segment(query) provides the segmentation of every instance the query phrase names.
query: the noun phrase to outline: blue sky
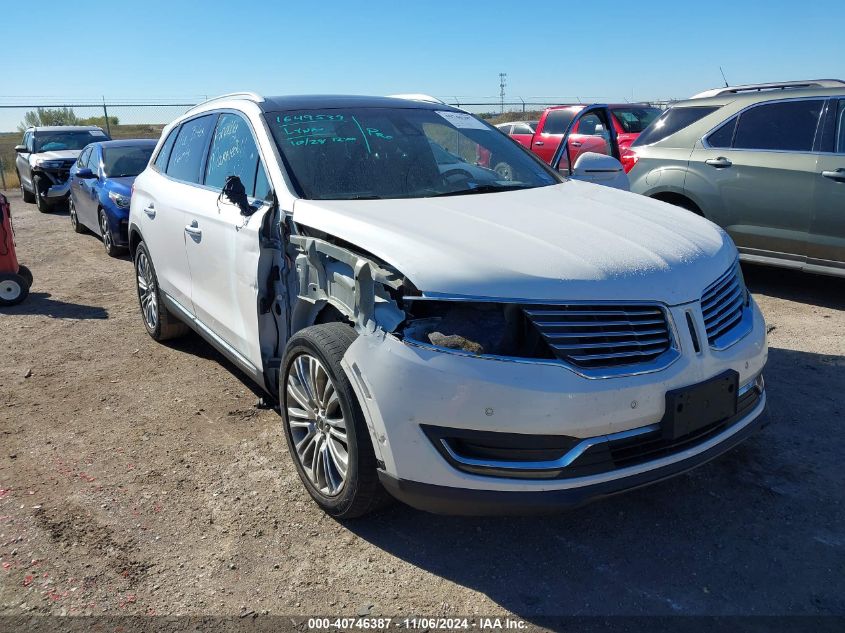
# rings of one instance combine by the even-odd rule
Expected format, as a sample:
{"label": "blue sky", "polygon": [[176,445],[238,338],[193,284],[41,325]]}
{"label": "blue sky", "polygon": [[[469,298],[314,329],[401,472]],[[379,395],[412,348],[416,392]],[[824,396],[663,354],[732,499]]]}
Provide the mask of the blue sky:
{"label": "blue sky", "polygon": [[665,1],[603,3],[565,2],[436,2],[393,0],[389,2],[258,2],[250,0],[63,2],[46,11],[49,0],[42,1],[34,15],[29,2],[4,2],[0,32],[8,50],[0,103],[28,100],[19,97],[78,99],[192,98],[245,89],[268,93],[365,93],[424,92],[444,97],[496,97],[499,71],[508,73],[508,97],[550,96],[602,100],[681,98],[720,84],[719,64],[731,83],[845,76],[845,17],[841,0],[697,2]]}

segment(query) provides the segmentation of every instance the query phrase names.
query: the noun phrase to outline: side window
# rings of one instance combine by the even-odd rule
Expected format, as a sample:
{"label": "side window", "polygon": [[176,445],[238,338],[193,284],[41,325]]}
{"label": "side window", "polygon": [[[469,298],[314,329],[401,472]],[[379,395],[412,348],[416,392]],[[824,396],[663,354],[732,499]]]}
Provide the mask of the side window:
{"label": "side window", "polygon": [[245,119],[239,115],[227,113],[220,116],[213,136],[206,169],[204,184],[216,189],[222,189],[228,176],[238,176],[243,184],[248,195],[254,196],[259,158],[258,150],[249,125]]}
{"label": "side window", "polygon": [[253,198],[261,200],[266,200],[270,199],[272,188],[263,165],[260,160],[257,167],[257,172]]}
{"label": "side window", "polygon": [[735,117],[710,134],[706,139],[709,146],[713,148],[731,148],[737,121],[737,117]]}
{"label": "side window", "polygon": [[576,113],[569,109],[551,110],[547,115],[545,122],[544,128],[541,132],[548,134],[564,134],[569,124]]}
{"label": "side window", "polygon": [[81,168],[85,167],[87,163],[90,156],[91,149],[92,148],[88,147],[81,153],[76,163],[77,168]]}
{"label": "side window", "polygon": [[578,133],[586,135],[602,135],[606,132],[600,118],[595,114],[590,113],[584,116],[578,123]]}
{"label": "side window", "polygon": [[98,174],[100,161],[99,158],[99,153],[96,147],[92,147],[89,158],[87,162],[88,167],[95,175]]}
{"label": "side window", "polygon": [[23,144],[27,147],[28,152],[32,153],[34,150],[34,132],[25,132]]}
{"label": "side window", "polygon": [[201,178],[201,169],[207,143],[218,114],[212,114],[190,120],[182,124],[172,148],[166,171],[167,175],[175,179],[191,183],[199,183]]}
{"label": "side window", "polygon": [[509,135],[512,133],[512,127],[509,123],[508,125],[503,125],[497,126],[500,131],[504,134]]}
{"label": "side window", "polygon": [[845,154],[845,99],[839,99],[836,111],[836,137],[834,151],[840,154]]}
{"label": "side window", "polygon": [[166,172],[167,163],[179,129],[178,127],[170,131],[164,142],[153,164],[156,170],[162,173]]}
{"label": "side window", "polygon": [[740,115],[737,125],[733,147],[738,149],[796,151],[812,151],[818,121],[824,105],[824,100],[797,100],[764,104],[753,107]]}
{"label": "side window", "polygon": [[515,124],[512,130],[512,134],[517,134],[528,135],[532,134],[530,127],[524,124]]}

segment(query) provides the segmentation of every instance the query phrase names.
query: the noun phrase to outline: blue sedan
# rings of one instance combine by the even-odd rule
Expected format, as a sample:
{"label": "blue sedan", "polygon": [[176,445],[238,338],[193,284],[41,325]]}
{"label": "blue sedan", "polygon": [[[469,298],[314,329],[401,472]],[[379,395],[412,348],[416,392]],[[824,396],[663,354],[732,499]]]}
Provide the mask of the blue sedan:
{"label": "blue sedan", "polygon": [[132,185],[136,176],[145,169],[156,144],[155,140],[121,140],[93,143],[86,146],[70,171],[70,215],[72,226],[77,233],[85,233],[88,229],[101,237],[107,253],[113,257],[122,253],[128,246],[128,218]]}

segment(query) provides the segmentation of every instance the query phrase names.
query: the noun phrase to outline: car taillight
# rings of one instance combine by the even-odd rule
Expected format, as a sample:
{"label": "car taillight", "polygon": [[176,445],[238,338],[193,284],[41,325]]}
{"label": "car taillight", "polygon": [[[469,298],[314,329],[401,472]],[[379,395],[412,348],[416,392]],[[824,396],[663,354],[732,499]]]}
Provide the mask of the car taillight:
{"label": "car taillight", "polygon": [[638,155],[632,150],[628,149],[623,152],[621,156],[621,161],[625,174],[629,173],[630,171],[638,161]]}

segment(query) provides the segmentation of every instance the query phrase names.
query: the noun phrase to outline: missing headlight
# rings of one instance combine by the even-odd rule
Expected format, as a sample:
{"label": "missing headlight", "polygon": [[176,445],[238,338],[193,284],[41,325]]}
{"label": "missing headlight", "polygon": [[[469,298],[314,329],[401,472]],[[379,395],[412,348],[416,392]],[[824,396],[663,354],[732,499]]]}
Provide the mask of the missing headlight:
{"label": "missing headlight", "polygon": [[409,314],[402,335],[410,341],[470,354],[538,358],[552,358],[551,353],[542,338],[530,323],[519,305],[494,303],[417,300],[408,305]]}

